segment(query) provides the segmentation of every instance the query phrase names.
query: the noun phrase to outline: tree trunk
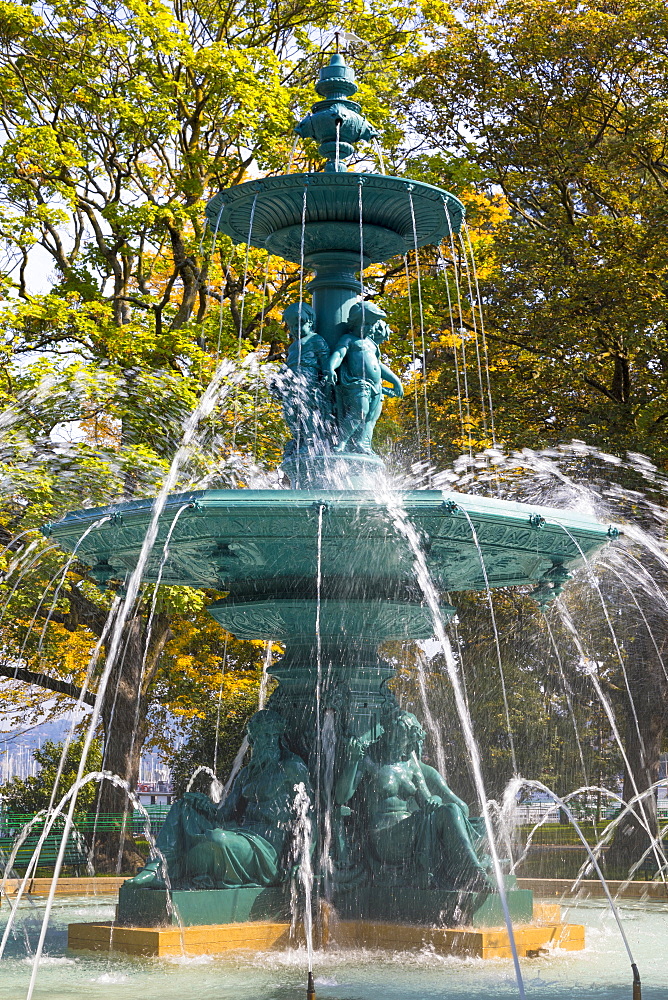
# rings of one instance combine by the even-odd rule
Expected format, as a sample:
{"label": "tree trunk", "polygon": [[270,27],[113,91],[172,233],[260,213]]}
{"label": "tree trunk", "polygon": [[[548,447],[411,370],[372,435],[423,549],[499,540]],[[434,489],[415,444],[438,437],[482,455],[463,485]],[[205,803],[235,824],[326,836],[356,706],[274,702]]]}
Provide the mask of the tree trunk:
{"label": "tree trunk", "polygon": [[[133,793],[137,788],[142,750],[147,735],[146,702],[140,688],[143,682],[144,638],[141,618],[135,616],[126,623],[117,662],[111,673],[102,709],[102,716],[105,736],[104,745],[103,768],[122,779]],[[123,819],[118,829],[104,829],[108,822],[101,817],[100,830],[96,843],[96,867],[100,870],[133,871],[140,867],[142,860],[137,851],[132,834],[132,820],[133,806],[124,787],[105,780],[100,788],[99,805],[101,814],[112,814]]]}
{"label": "tree trunk", "polygon": [[[629,814],[620,823],[607,857],[608,864],[625,872],[642,857],[658,833],[657,800],[656,790],[648,791],[659,778],[659,763],[668,716],[668,689],[662,663],[652,640],[648,634],[637,636],[629,646],[630,654],[627,665],[628,684],[633,695],[634,714],[628,697],[624,702],[626,717],[626,733],[625,748],[630,768],[624,771],[623,799],[628,803],[638,794],[646,793],[634,807],[639,819]],[[655,863],[654,851],[650,851],[646,857],[649,864]],[[663,630],[660,626],[654,633],[655,643]],[[662,652],[662,642],[657,641],[658,648]],[[649,829],[644,828],[643,821]]]}

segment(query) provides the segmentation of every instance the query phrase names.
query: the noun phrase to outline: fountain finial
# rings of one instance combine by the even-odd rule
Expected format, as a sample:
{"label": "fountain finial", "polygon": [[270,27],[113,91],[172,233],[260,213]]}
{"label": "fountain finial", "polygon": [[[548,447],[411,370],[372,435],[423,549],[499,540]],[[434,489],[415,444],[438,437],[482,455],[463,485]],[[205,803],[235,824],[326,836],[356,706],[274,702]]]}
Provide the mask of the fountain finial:
{"label": "fountain finial", "polygon": [[322,67],[315,89],[325,99],[314,104],[311,112],[295,127],[295,132],[303,138],[315,138],[319,143],[319,151],[327,160],[325,172],[346,172],[344,161],[354,154],[356,143],[362,140],[370,140],[378,136],[378,131],[362,116],[360,104],[349,99],[358,90],[353,69],[347,65],[344,56],[335,52],[327,65]]}

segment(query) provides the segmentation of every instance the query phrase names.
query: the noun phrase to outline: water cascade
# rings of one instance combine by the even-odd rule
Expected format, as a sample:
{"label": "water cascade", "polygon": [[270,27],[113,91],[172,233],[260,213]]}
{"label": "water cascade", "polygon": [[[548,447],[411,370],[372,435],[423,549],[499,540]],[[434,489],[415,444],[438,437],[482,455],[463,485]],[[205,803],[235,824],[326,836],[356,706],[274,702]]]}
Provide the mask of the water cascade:
{"label": "water cascade", "polygon": [[[455,613],[444,594],[530,584],[542,605],[558,596],[573,570],[617,533],[579,513],[439,490],[393,491],[372,439],[384,395],[403,395],[401,380],[382,362],[382,344],[392,335],[382,308],[365,297],[363,272],[370,264],[413,254],[420,282],[419,248],[445,243],[453,257],[465,210],[456,197],[434,186],[393,176],[349,171],[346,165],[358,142],[377,138],[353,97],[357,89],[353,73],[338,52],[322,70],[315,88],[321,98],[296,129],[298,136],[316,139],[326,163],[323,171],[252,180],[216,194],[206,209],[211,230],[248,247],[253,246],[301,266],[300,297],[283,314],[292,338],[281,390],[284,413],[292,435],[281,466],[291,488],[280,490],[203,490],[72,513],[44,530],[53,542],[76,554],[102,582],[131,580],[130,602],[140,582],[221,590],[228,594],[208,609],[225,630],[239,638],[285,643],[284,655],[266,667],[278,685],[247,727],[250,761],[243,768],[244,746],[219,803],[192,792],[174,805],[158,839],[159,854],[120,891],[118,923],[138,926],[189,925],[289,919],[296,821],[302,843],[298,866],[311,970],[312,930],[323,910],[333,907],[340,920],[446,926],[507,924],[520,994],[524,995],[511,922],[531,919],[532,895],[502,873],[468,710],[443,626]],[[477,781],[481,819],[474,819],[439,771],[422,760],[423,731],[416,717],[401,709],[391,688],[395,668],[377,653],[381,641],[430,640],[436,633],[444,651]],[[427,360],[422,302],[416,310],[423,372]],[[463,245],[470,296],[479,301],[478,282]],[[424,447],[429,454],[429,429],[425,409]],[[461,321],[461,290],[457,277],[456,298]]]}

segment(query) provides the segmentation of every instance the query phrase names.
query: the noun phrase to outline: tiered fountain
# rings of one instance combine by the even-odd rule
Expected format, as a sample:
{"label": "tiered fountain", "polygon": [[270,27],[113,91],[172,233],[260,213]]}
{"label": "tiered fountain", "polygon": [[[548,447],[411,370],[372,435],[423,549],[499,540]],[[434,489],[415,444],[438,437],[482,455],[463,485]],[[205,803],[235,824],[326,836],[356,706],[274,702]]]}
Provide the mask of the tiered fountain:
{"label": "tiered fountain", "polygon": [[[255,180],[219,193],[206,208],[211,229],[311,269],[312,304],[295,302],[284,314],[292,335],[283,394],[284,413],[293,435],[282,465],[291,489],[204,491],[170,496],[142,579],[172,585],[212,588],[228,592],[209,609],[217,621],[238,638],[281,641],[286,652],[270,672],[280,681],[265,710],[248,726],[253,755],[222,805],[190,793],[173,810],[157,842],[162,853],[120,891],[119,925],[225,925],[286,920],[295,868],[309,869],[309,849],[294,851],[295,788],[301,841],[311,818],[316,833],[310,859],[315,870],[313,893],[327,900],[344,922],[455,926],[503,923],[500,901],[515,920],[531,920],[532,894],[506,885],[499,894],[485,846],[485,832],[435,769],[421,760],[422,730],[414,716],[401,711],[392,692],[393,668],[376,652],[380,641],[430,638],[455,611],[437,595],[504,586],[533,585],[539,602],[557,596],[575,565],[609,539],[611,529],[569,512],[438,491],[392,492],[371,439],[384,394],[402,394],[400,379],[382,363],[380,346],[390,333],[382,310],[362,296],[363,268],[458,234],[465,210],[454,196],[434,186],[396,177],[348,171],[345,165],[357,142],[375,135],[352,96],[357,91],[353,73],[338,53],[321,72],[316,88],[322,98],[295,131],[317,140],[327,161],[324,171]],[[72,513],[47,529],[50,537],[91,565],[91,576],[104,585],[134,571],[154,508],[149,499]],[[106,514],[113,516],[81,539],[84,531]],[[71,940],[80,945],[93,940],[78,930]],[[171,528],[168,559],[163,560],[164,543]]]}

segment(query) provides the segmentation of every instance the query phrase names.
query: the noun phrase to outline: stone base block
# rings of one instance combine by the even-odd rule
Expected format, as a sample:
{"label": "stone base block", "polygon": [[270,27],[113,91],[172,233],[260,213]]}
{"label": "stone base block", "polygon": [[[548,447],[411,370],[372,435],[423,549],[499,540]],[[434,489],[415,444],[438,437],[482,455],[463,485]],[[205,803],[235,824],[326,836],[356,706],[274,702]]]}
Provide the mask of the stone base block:
{"label": "stone base block", "polygon": [[[91,924],[70,924],[68,928],[68,946],[74,950],[116,951],[139,956],[166,956],[216,954],[286,948],[290,943],[290,923],[257,922],[183,927],[117,927],[109,923]],[[503,928],[440,928],[392,923],[375,923],[364,921],[338,921],[328,925],[321,945],[355,948],[387,949],[395,951],[420,950],[426,946],[441,954],[450,954],[488,959],[512,957],[507,931]],[[520,957],[536,957],[555,946],[568,950],[581,950],[584,946],[584,926],[554,923],[542,925],[522,925],[514,928],[515,939]]]}
{"label": "stone base block", "polygon": [[[424,926],[387,923],[373,923],[361,921],[344,921],[330,929],[330,941],[341,947],[381,949],[389,949],[395,951],[411,951],[420,950],[427,946],[439,954],[484,958],[510,958],[512,954],[508,934],[506,928],[429,928]],[[530,925],[521,925],[514,928],[514,935],[518,953],[521,957],[537,957],[551,948],[558,947],[568,950],[580,950],[584,948],[584,926],[558,923],[540,926]]]}
{"label": "stone base block", "polygon": [[[495,893],[430,889],[379,887],[369,886],[338,893],[334,901],[336,911],[343,920],[382,922],[389,920],[404,924],[424,924],[446,926],[496,927],[504,924],[504,916],[499,895]],[[531,891],[515,889],[507,885],[507,898],[511,919],[519,925],[533,920],[533,895]]]}
{"label": "stone base block", "polygon": [[242,950],[262,951],[272,948],[288,947],[290,923],[257,922],[179,927],[174,926],[158,927],[129,927],[114,925],[110,923],[77,923],[68,925],[68,947],[73,950],[116,951],[139,956],[167,956],[217,954]]}
{"label": "stone base block", "polygon": [[218,925],[261,921],[282,922],[289,918],[289,903],[282,887],[258,888],[187,890],[171,890],[138,886],[129,881],[120,888],[117,915],[118,925],[140,927]]}

